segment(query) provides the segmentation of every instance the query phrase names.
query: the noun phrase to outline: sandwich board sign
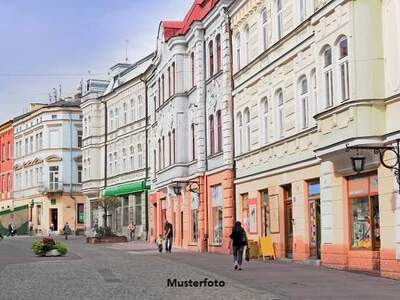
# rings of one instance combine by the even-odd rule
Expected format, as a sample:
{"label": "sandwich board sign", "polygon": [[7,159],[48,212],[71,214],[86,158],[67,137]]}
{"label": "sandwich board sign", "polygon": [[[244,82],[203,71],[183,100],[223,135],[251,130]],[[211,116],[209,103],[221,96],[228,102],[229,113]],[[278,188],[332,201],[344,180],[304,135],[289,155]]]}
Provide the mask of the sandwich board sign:
{"label": "sandwich board sign", "polygon": [[260,237],[259,242],[260,240],[260,251],[264,261],[265,259],[265,257],[273,257],[271,258],[275,259],[275,254],[274,250],[272,237]]}

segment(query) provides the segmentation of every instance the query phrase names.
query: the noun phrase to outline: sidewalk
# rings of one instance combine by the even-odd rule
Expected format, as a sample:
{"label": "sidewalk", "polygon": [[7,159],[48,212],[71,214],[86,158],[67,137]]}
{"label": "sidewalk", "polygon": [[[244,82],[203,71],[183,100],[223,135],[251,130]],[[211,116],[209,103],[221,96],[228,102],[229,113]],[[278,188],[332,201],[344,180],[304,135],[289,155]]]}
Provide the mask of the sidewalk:
{"label": "sidewalk", "polygon": [[242,272],[233,270],[233,262],[231,256],[218,254],[193,252],[174,248],[171,254],[158,254],[155,245],[145,243],[141,240],[122,244],[113,244],[110,248],[128,251],[133,254],[159,255],[158,257],[174,263],[187,265],[208,271],[214,274],[220,275],[240,284],[276,295],[282,299],[400,299],[400,281],[371,276],[366,274],[343,271],[290,262],[253,260],[244,263]]}

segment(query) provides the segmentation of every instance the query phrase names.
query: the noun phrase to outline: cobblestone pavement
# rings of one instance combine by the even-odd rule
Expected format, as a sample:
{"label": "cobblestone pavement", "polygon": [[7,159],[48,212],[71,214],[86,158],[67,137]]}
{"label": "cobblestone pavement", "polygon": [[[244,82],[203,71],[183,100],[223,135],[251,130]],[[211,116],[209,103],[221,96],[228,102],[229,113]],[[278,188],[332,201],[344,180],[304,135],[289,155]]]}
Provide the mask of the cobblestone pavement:
{"label": "cobblestone pavement", "polygon": [[[195,253],[178,249],[171,254],[164,253],[158,254],[154,245],[135,241],[130,243],[109,245],[87,245],[83,238],[73,237],[66,242],[70,251],[68,256],[60,258],[39,258],[32,255],[30,248],[33,238],[27,237],[0,241],[0,300],[30,299],[34,300],[59,299],[400,299],[400,282],[388,279],[353,273],[291,263],[250,261],[241,272],[233,270],[231,258],[225,255]],[[167,287],[167,280],[204,280],[202,279],[225,281],[225,286],[217,288],[205,287]]]}

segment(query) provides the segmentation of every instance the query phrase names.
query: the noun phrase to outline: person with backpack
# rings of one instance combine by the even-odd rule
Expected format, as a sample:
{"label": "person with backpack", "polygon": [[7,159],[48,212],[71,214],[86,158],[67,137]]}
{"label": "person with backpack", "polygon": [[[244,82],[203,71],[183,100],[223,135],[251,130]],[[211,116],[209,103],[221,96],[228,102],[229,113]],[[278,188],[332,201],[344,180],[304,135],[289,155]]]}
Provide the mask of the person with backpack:
{"label": "person with backpack", "polygon": [[237,270],[242,270],[242,268],[243,252],[245,247],[248,244],[247,239],[246,233],[244,229],[241,224],[241,222],[237,221],[232,229],[232,232],[230,236],[229,250],[233,249],[232,250],[234,261],[234,269]]}
{"label": "person with backpack", "polygon": [[68,236],[70,233],[70,228],[68,222],[66,222],[65,226],[64,224],[63,232],[66,240],[68,240]]}

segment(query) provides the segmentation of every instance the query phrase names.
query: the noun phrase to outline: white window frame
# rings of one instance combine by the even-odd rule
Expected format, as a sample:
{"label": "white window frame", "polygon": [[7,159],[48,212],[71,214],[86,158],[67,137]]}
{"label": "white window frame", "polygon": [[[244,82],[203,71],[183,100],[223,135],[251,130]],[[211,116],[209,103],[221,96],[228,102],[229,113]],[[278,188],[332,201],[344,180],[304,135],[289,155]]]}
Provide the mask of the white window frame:
{"label": "white window frame", "polygon": [[136,107],[135,100],[133,98],[130,100],[131,110],[131,120],[132,122],[136,120],[136,112],[135,105]]}
{"label": "white window frame", "polygon": [[238,137],[237,142],[237,150],[238,154],[241,154],[243,151],[243,117],[241,112],[238,112],[236,117],[237,121],[237,133]]}
{"label": "white window frame", "polygon": [[251,139],[250,141],[251,135],[251,119],[250,110],[247,106],[245,109],[243,114],[245,127],[245,151],[249,152],[251,149]]}
{"label": "white window frame", "polygon": [[265,8],[263,8],[260,15],[261,23],[261,34],[262,48],[264,52],[268,47],[268,24],[267,26],[268,20],[267,9]]}
{"label": "white window frame", "polygon": [[[338,80],[340,87],[340,97],[341,101],[344,101],[349,100],[350,96],[349,89],[349,70],[348,41],[347,37],[343,36],[339,39],[339,40],[337,44],[338,50],[338,60],[339,80]],[[343,42],[346,41],[347,53],[345,56],[341,56],[341,43]]]}
{"label": "white window frame", "polygon": [[244,45],[245,65],[247,65],[250,61],[250,51],[249,47],[250,39],[250,29],[248,24],[247,23],[244,27],[243,31],[244,35]]}
{"label": "white window frame", "polygon": [[[332,107],[334,103],[334,81],[333,66],[332,62],[333,60],[332,53],[333,55],[332,49],[330,46],[326,46],[322,54],[323,72],[324,93],[325,99],[325,108],[328,108],[327,109]],[[329,64],[326,63],[326,56],[328,51],[330,51],[330,55],[331,55]]]}
{"label": "white window frame", "polygon": [[276,93],[277,112],[278,136],[279,138],[283,138],[284,136],[284,106],[283,93],[282,89],[278,89]]}
{"label": "white window frame", "polygon": [[235,55],[236,69],[238,72],[241,68],[241,42],[240,33],[237,33],[235,37]]}
{"label": "white window frame", "polygon": [[280,40],[283,36],[284,32],[283,27],[283,7],[282,0],[277,0],[275,1],[276,11],[276,32],[277,40]]}
{"label": "white window frame", "polygon": [[307,16],[307,5],[308,0],[299,0],[299,18],[300,22],[302,22],[306,20]]}
{"label": "white window frame", "polygon": [[262,142],[263,144],[267,144],[269,141],[269,114],[268,99],[267,97],[263,97],[261,101],[261,105],[260,109],[261,115],[261,119],[262,137]]}
{"label": "white window frame", "polygon": [[301,129],[305,129],[309,127],[310,123],[310,112],[309,93],[308,82],[307,78],[305,75],[301,76],[298,82],[299,97],[300,107],[300,118]]}

